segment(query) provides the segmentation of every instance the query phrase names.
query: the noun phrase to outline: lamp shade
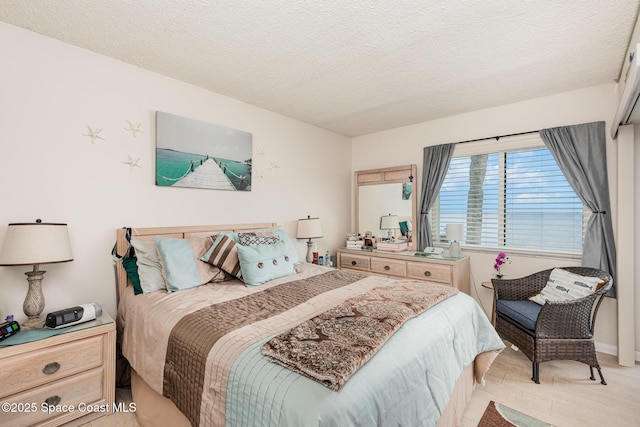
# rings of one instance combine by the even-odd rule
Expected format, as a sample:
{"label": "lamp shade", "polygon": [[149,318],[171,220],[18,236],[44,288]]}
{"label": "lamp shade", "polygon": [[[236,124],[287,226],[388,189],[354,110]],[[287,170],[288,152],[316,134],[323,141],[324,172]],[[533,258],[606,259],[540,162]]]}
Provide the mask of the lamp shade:
{"label": "lamp shade", "polygon": [[73,257],[68,233],[67,224],[47,223],[35,222],[37,223],[17,223],[9,224],[0,253],[0,265],[8,266],[19,265],[32,265],[73,261]]}
{"label": "lamp shade", "polygon": [[380,229],[383,230],[392,230],[400,227],[398,217],[399,216],[390,214],[386,216],[382,216],[380,222]]}
{"label": "lamp shade", "polygon": [[464,239],[464,224],[460,223],[451,223],[446,225],[446,239],[450,241],[460,241]]}
{"label": "lamp shade", "polygon": [[305,219],[300,219],[298,220],[296,237],[299,239],[304,239],[319,238],[323,237],[321,225],[319,218],[312,218],[309,216]]}

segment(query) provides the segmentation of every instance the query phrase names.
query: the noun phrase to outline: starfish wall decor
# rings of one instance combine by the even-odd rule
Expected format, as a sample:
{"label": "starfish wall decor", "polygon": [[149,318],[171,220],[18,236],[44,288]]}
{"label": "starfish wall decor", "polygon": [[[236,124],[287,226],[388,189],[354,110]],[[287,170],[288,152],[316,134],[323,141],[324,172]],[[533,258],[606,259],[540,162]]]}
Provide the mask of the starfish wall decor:
{"label": "starfish wall decor", "polygon": [[84,133],[81,135],[90,137],[92,145],[93,144],[95,144],[96,139],[107,140],[99,134],[103,131],[102,130],[101,128],[93,129],[89,126],[87,124],[88,133]]}
{"label": "starfish wall decor", "polygon": [[127,120],[128,126],[125,130],[132,132],[133,137],[137,137],[137,133],[144,133],[140,128],[142,123],[138,122],[132,122]]}
{"label": "starfish wall decor", "polygon": [[127,161],[124,161],[121,163],[129,165],[130,171],[133,171],[134,167],[142,168],[141,167],[138,163],[140,160],[140,158],[133,158],[133,157],[129,155]]}

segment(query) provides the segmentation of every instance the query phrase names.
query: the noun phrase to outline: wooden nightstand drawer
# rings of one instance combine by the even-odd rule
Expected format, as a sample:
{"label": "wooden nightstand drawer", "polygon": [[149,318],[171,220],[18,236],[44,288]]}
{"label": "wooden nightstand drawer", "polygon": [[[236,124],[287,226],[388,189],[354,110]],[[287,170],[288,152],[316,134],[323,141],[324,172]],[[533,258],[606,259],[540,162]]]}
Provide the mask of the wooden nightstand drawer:
{"label": "wooden nightstand drawer", "polygon": [[368,271],[370,270],[370,257],[366,256],[356,255],[343,253],[341,256],[340,265],[341,268],[346,268],[363,270]]}
{"label": "wooden nightstand drawer", "polygon": [[424,263],[408,262],[407,265],[407,277],[415,279],[433,281],[449,284],[453,284],[452,271],[452,267],[448,265],[444,265]]}
{"label": "wooden nightstand drawer", "polygon": [[[85,424],[94,419],[112,412],[115,394],[115,323],[106,313],[98,319],[70,327],[64,331],[57,332],[46,338],[35,331],[19,332],[22,342],[12,343],[10,337],[0,345],[0,402],[9,404],[9,411],[0,414],[0,425],[53,427],[69,423],[76,425]],[[56,412],[49,413],[41,406],[45,401],[56,408]],[[93,411],[86,409],[83,405],[103,405]],[[68,405],[74,405],[75,410],[70,411]]]}
{"label": "wooden nightstand drawer", "polygon": [[[57,381],[38,388],[14,395],[7,399],[2,399],[2,403],[16,407],[16,412],[0,411],[0,426],[29,426],[46,420],[50,421],[59,417],[61,422],[65,419],[77,418],[79,414],[85,415],[89,413],[86,407],[98,404],[105,405],[106,401],[103,391],[104,370],[99,368]],[[52,407],[56,409],[46,410]]]}
{"label": "wooden nightstand drawer", "polygon": [[406,262],[391,259],[379,258],[371,258],[371,271],[375,273],[395,276],[402,277],[407,277],[407,271]]}
{"label": "wooden nightstand drawer", "polygon": [[103,336],[96,336],[83,339],[24,354],[17,355],[4,359],[0,367],[0,398],[12,394],[100,366],[103,364]]}

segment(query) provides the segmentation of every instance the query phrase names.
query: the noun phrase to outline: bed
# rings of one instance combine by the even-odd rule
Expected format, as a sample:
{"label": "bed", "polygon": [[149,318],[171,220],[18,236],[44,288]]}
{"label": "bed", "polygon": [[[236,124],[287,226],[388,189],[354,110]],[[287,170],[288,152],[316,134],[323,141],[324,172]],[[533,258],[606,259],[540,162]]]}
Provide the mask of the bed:
{"label": "bed", "polygon": [[[118,294],[118,338],[123,354],[132,368],[132,396],[137,408],[136,415],[141,426],[178,425],[217,426],[342,426],[399,425],[452,426],[458,424],[475,384],[483,381],[484,375],[504,345],[477,303],[466,294],[454,292],[439,299],[419,314],[404,321],[383,342],[377,351],[358,364],[348,376],[330,386],[304,369],[297,371],[275,360],[266,349],[303,325],[314,322],[335,308],[373,293],[409,287],[431,288],[423,283],[407,283],[380,276],[366,276],[305,263],[298,263],[294,248],[283,230],[274,223],[117,229],[116,255],[130,254],[131,242],[139,247],[155,244],[168,289],[141,293],[133,286],[130,263],[116,262]],[[181,268],[166,252],[180,245],[183,249],[188,241],[197,267],[201,268],[215,247],[221,247],[220,237],[272,236],[280,248],[285,246],[285,255],[272,264],[296,264],[291,274],[281,275],[251,286],[255,279],[246,259],[244,282],[226,271],[208,283],[175,289],[169,283],[178,283],[171,271]],[[260,275],[271,263],[258,262]],[[243,246],[239,251],[241,259],[247,251]]]}

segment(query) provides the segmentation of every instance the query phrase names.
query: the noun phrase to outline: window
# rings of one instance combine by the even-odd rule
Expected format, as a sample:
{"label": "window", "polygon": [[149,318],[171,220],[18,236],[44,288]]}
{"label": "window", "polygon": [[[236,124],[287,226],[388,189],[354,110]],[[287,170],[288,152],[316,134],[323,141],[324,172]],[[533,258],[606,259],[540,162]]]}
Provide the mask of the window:
{"label": "window", "polygon": [[465,223],[465,245],[475,246],[526,249],[530,250],[578,253],[582,252],[583,230],[587,217],[583,204],[564,177],[553,157],[546,147],[537,146],[467,155],[454,155],[437,200],[430,212],[433,241],[445,241],[446,223]]}

